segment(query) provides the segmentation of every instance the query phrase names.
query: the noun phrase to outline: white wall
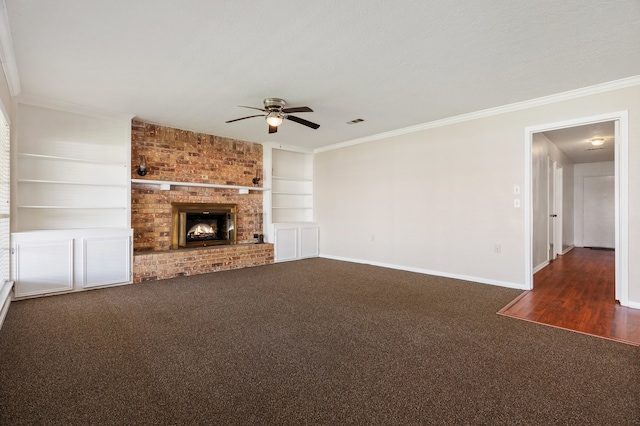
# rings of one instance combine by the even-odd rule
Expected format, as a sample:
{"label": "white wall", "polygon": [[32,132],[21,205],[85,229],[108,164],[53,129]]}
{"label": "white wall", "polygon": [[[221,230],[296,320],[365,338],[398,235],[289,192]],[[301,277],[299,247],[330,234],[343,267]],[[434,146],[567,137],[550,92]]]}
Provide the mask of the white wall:
{"label": "white wall", "polygon": [[[479,281],[521,287],[525,287],[525,251],[524,208],[514,208],[514,198],[525,199],[513,193],[514,184],[523,187],[525,180],[525,128],[625,110],[629,113],[629,194],[640,194],[640,87],[635,86],[534,107],[526,109],[396,136],[361,144],[317,153],[315,168],[315,214],[321,228],[320,253],[324,256],[468,278]],[[640,197],[629,196],[629,259],[640,259]],[[629,299],[640,306],[640,264],[635,262],[629,268]],[[494,253],[495,244],[501,244],[501,253]]]}
{"label": "white wall", "polygon": [[[524,130],[516,136],[500,131],[500,118],[493,117],[460,125],[444,127],[316,154],[315,197],[316,218],[321,227],[321,255],[379,263],[390,266],[464,276],[510,285],[523,283],[524,234],[523,209],[513,207],[514,193],[514,186],[525,184],[522,169],[524,158]],[[501,254],[494,253],[495,244],[501,245]]]}
{"label": "white wall", "polygon": [[584,228],[584,178],[598,176],[615,176],[615,166],[614,162],[599,162],[597,163],[576,164],[574,168],[574,201],[575,209],[574,214],[575,232],[575,246],[580,247],[584,246],[583,240]]}

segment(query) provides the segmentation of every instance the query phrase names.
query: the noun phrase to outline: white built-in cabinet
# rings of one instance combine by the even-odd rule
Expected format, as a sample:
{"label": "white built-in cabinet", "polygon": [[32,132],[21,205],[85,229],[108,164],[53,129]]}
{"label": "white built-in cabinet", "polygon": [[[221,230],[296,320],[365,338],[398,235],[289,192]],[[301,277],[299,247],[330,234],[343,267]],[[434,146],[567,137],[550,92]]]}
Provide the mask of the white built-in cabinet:
{"label": "white built-in cabinet", "polygon": [[14,296],[18,298],[35,296],[60,292],[79,291],[97,287],[132,282],[132,230],[95,229],[87,230],[63,230],[13,233],[11,246],[13,266]]}
{"label": "white built-in cabinet", "polygon": [[265,211],[269,212],[266,222],[269,228],[267,235],[267,241],[274,243],[275,262],[294,260],[310,257],[317,257],[319,250],[319,229],[318,224],[314,222],[313,207],[313,153],[275,145],[265,144],[265,168],[267,175],[267,186],[271,187],[271,192],[265,198]]}
{"label": "white built-in cabinet", "polygon": [[319,228],[317,224],[311,222],[309,223],[284,223],[274,224],[274,232],[275,238],[274,245],[275,259],[277,262],[295,260],[312,257],[317,257],[319,254]]}
{"label": "white built-in cabinet", "polygon": [[15,103],[12,133],[12,277],[15,282],[15,297],[22,297],[66,291],[74,291],[98,286],[131,282],[132,256],[132,231],[130,225],[130,142],[131,117],[107,114],[29,98],[18,98]]}

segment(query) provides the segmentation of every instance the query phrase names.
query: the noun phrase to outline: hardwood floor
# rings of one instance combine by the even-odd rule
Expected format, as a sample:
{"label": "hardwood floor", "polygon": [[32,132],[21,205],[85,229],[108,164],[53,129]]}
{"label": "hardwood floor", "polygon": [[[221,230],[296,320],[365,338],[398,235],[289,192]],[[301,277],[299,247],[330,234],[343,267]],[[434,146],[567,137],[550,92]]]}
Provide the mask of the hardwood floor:
{"label": "hardwood floor", "polygon": [[614,340],[624,343],[640,346],[640,310],[622,307],[615,300],[615,251],[574,248],[534,275],[533,289],[522,294],[499,312],[499,314]]}

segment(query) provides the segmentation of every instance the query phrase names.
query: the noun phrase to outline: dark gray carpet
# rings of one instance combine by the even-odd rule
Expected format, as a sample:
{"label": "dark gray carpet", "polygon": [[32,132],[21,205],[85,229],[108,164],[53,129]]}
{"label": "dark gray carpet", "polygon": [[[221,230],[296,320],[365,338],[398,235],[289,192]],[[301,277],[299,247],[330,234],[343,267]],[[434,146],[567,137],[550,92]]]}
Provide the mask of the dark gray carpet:
{"label": "dark gray carpet", "polygon": [[413,424],[640,425],[640,351],[636,347],[496,315],[497,311],[521,292],[510,289],[323,259],[309,260],[13,302],[0,335],[0,425],[236,424]]}

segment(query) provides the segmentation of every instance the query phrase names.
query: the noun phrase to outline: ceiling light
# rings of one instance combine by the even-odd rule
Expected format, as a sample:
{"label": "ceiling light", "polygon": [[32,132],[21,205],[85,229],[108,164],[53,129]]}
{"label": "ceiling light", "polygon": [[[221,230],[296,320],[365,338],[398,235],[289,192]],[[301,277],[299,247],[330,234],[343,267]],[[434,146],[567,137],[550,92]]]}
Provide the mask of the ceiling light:
{"label": "ceiling light", "polygon": [[267,123],[271,126],[275,126],[276,127],[282,124],[283,119],[281,115],[276,111],[271,111],[273,112],[269,112],[266,118]]}
{"label": "ceiling light", "polygon": [[591,140],[591,144],[594,146],[598,146],[603,145],[605,141],[601,138],[596,138],[598,139],[593,139]]}

